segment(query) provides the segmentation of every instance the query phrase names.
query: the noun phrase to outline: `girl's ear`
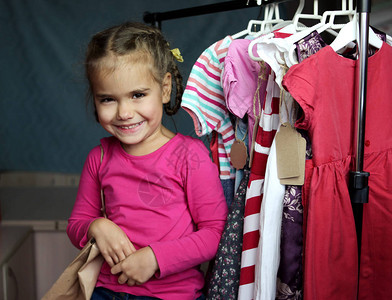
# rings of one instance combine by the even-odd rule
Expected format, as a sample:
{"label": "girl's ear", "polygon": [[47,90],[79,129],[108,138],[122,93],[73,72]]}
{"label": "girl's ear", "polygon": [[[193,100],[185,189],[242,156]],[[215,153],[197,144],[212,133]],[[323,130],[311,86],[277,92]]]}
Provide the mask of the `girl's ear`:
{"label": "girl's ear", "polygon": [[169,103],[171,98],[172,82],[172,76],[170,72],[167,72],[164,77],[163,81],[162,82],[162,101],[164,104]]}

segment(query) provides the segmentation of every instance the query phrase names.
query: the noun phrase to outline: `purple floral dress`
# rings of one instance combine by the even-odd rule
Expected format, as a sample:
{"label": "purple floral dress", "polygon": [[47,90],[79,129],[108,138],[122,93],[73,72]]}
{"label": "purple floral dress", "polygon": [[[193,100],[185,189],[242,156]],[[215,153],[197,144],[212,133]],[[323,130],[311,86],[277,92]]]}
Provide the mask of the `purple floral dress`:
{"label": "purple floral dress", "polygon": [[220,242],[213,266],[210,278],[207,283],[208,285],[207,299],[213,300],[226,299],[237,299],[238,293],[240,275],[241,259],[243,235],[243,229],[244,211],[247,187],[250,171],[247,167],[244,171],[244,175],[237,190],[230,208],[229,211],[225,227]]}
{"label": "purple floral dress", "polygon": [[[276,299],[281,300],[299,300],[303,299],[303,218],[302,191],[302,186],[291,185],[287,185],[285,191],[283,203],[283,210],[280,255],[280,263],[277,278],[277,284]],[[306,58],[323,48],[326,44],[318,33],[314,31],[296,44],[297,53],[299,62],[301,62]],[[300,131],[302,137],[306,139],[306,159],[311,159],[312,157],[310,141],[305,131]]]}
{"label": "purple floral dress", "polygon": [[298,60],[298,62],[301,62],[306,58],[313,54],[314,54],[327,45],[323,40],[317,31],[314,31],[307,36],[296,43],[296,49]]}
{"label": "purple floral dress", "polygon": [[[283,203],[282,230],[281,234],[280,261],[278,272],[276,299],[282,300],[283,299],[298,300],[303,299],[303,216],[302,193],[302,186],[292,185],[287,185],[285,191]],[[298,130],[306,141],[306,159],[312,159],[311,144],[306,131]]]}

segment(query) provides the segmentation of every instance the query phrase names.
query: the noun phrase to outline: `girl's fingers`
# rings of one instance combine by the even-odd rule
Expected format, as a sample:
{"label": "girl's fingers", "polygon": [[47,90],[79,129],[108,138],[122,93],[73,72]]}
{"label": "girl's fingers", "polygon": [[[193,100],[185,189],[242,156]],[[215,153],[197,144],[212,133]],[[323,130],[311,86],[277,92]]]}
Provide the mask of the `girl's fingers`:
{"label": "girl's fingers", "polygon": [[129,287],[130,286],[134,286],[136,284],[135,280],[131,279],[128,279],[127,283]]}
{"label": "girl's fingers", "polygon": [[105,260],[109,265],[111,268],[115,265],[115,264],[111,256],[107,255],[103,255],[103,256]]}
{"label": "girl's fingers", "polygon": [[117,274],[121,272],[121,266],[117,264],[118,265],[116,265],[112,267],[111,268],[111,273],[114,274],[112,275]]}
{"label": "girl's fingers", "polygon": [[124,252],[120,252],[122,253],[119,253],[117,257],[118,257],[118,262],[117,260],[116,264],[124,260],[127,256]]}
{"label": "girl's fingers", "polygon": [[131,253],[127,254],[127,256],[137,251],[136,250],[136,249],[131,241],[129,241],[131,251],[133,251]]}
{"label": "girl's fingers", "polygon": [[128,283],[128,281],[132,280],[131,279],[127,279],[129,278],[123,273],[119,276],[118,281],[119,284],[123,284]]}
{"label": "girl's fingers", "polygon": [[133,253],[137,251],[136,250],[132,244],[133,243],[130,243],[130,247],[125,247],[127,248],[123,250],[125,251],[123,252],[125,256],[125,258],[129,256]]}
{"label": "girl's fingers", "polygon": [[114,264],[118,264],[121,260],[118,255],[114,254],[112,257],[112,259],[114,263]]}
{"label": "girl's fingers", "polygon": [[128,240],[128,244],[127,244],[122,247],[117,248],[119,249],[114,250],[113,248],[112,252],[113,251],[112,257],[115,264],[118,264],[130,255],[136,251],[136,250],[132,243]]}

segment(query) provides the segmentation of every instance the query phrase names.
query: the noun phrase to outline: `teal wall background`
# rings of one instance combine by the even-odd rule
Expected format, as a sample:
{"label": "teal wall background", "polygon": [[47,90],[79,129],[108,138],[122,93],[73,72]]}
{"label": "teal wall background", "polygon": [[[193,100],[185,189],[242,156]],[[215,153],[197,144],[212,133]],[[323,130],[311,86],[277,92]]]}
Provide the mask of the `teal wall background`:
{"label": "teal wall background", "polygon": [[[95,121],[91,109],[86,109],[85,101],[86,87],[83,71],[83,58],[86,45],[92,35],[105,28],[128,20],[143,21],[144,11],[160,12],[220,2],[218,1],[178,1],[87,0],[80,1],[58,0],[0,0],[0,39],[2,43],[0,50],[0,121],[0,171],[40,171],[74,173],[80,172],[86,156],[90,149],[99,143],[100,138],[107,135]],[[194,17],[163,21],[162,30],[174,48],[179,47],[185,60],[180,66],[185,82],[195,61],[205,48],[229,34],[233,34],[246,28],[249,19],[256,19],[260,11],[258,7]],[[173,120],[180,133],[194,135],[193,124],[188,114],[181,110],[172,120],[165,117],[165,124],[174,130]]]}
{"label": "teal wall background", "polygon": [[[0,0],[0,172],[19,171],[79,173],[90,149],[99,143],[99,139],[107,134],[95,121],[92,111],[86,108],[86,84],[83,72],[83,58],[86,45],[93,34],[107,27],[130,20],[143,22],[143,15],[146,11],[153,12],[164,12],[178,9],[223,2],[228,0],[192,0],[184,1],[164,0],[84,0],[80,1],[60,0]],[[174,49],[179,47],[186,62],[179,64],[185,84],[194,63],[201,53],[212,44],[226,36],[242,31],[247,27],[249,20],[258,18],[260,11],[259,7],[248,8],[199,16],[163,21],[162,30]],[[181,110],[174,118],[164,118],[165,125],[184,134],[195,136],[192,120],[186,112]],[[392,0],[375,0],[370,21],[384,20],[376,26],[384,25],[380,29],[389,30],[392,22],[390,10],[384,8]],[[285,19],[292,19],[299,0],[292,0],[280,3],[281,17]],[[341,0],[326,1],[319,1],[319,12],[341,8]],[[313,12],[313,1],[305,1],[305,13]],[[377,11],[388,13],[382,18],[377,16]],[[206,136],[201,138],[208,144]]]}
{"label": "teal wall background", "polygon": [[[228,1],[224,0],[191,0],[185,1],[159,0],[0,0],[0,207],[0,220],[68,219],[76,195],[77,177],[81,170],[85,159],[90,149],[99,143],[99,139],[107,134],[95,121],[92,111],[87,109],[85,104],[86,84],[83,72],[83,58],[86,45],[93,34],[107,27],[129,20],[142,21],[144,12],[162,12]],[[232,11],[164,21],[161,26],[163,32],[174,48],[179,47],[186,62],[179,65],[186,83],[190,71],[197,58],[210,45],[228,35],[243,31],[251,19],[257,19],[261,9],[256,7]],[[373,0],[370,23],[392,36],[392,0]],[[181,111],[173,118],[164,118],[165,125],[173,130],[177,129],[184,134],[195,136],[192,120],[185,111]],[[300,0],[292,0],[280,4],[282,18],[291,19]],[[319,12],[341,8],[341,0],[323,0],[319,2]],[[305,13],[313,12],[313,1],[306,0]],[[9,183],[3,175],[11,175]],[[208,142],[207,137],[202,137],[202,141]]]}

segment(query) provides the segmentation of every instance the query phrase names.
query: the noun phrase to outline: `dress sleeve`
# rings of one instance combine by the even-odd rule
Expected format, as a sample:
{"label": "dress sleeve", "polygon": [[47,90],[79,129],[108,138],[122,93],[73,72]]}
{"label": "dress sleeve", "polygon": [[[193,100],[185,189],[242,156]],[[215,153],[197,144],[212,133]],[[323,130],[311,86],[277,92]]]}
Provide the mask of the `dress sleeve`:
{"label": "dress sleeve", "polygon": [[306,62],[291,67],[284,77],[282,85],[291,95],[300,106],[303,112],[302,116],[298,119],[295,125],[297,128],[302,129],[308,130],[310,126],[310,120],[312,120],[315,106],[313,102],[316,100],[316,91],[314,87],[318,84],[313,82],[314,78],[314,72],[318,72],[317,71],[318,66],[313,64],[313,60],[311,56]]}
{"label": "dress sleeve", "polygon": [[86,160],[81,175],[76,200],[68,222],[67,233],[74,246],[81,249],[88,241],[87,233],[90,225],[95,219],[102,217],[101,210],[100,182],[98,176],[98,172],[100,165],[100,147],[98,146],[91,150]]}
{"label": "dress sleeve", "polygon": [[225,224],[228,210],[219,178],[218,170],[216,166],[211,160],[207,150],[200,140],[196,142],[192,152],[198,157],[189,156],[183,170],[184,178],[184,184],[188,205],[195,227],[195,231],[188,235],[176,240],[167,241],[154,243],[150,245],[156,256],[160,270],[157,276],[161,278],[196,266],[206,261],[210,260],[215,256]]}

